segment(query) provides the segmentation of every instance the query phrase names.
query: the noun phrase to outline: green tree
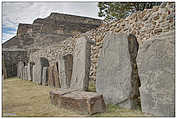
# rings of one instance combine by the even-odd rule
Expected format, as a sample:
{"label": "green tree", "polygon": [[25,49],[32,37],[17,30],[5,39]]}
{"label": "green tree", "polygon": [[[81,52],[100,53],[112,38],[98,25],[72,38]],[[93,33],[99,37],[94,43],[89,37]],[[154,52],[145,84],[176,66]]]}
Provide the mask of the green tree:
{"label": "green tree", "polygon": [[154,6],[158,6],[162,3],[160,2],[100,2],[98,3],[99,11],[98,16],[101,17],[105,17],[106,20],[111,20],[124,18],[137,11],[143,11],[145,9],[150,9]]}

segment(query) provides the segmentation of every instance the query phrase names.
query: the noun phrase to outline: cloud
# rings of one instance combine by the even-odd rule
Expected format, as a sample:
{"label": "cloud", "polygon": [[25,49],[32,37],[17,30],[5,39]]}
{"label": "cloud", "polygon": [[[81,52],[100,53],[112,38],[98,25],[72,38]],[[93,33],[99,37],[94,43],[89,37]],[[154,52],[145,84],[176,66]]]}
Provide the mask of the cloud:
{"label": "cloud", "polygon": [[[36,18],[44,18],[50,15],[51,12],[55,12],[69,14],[81,16],[83,16],[95,18],[99,18],[98,15],[98,11],[97,2],[36,2],[32,1],[34,2],[3,2],[2,5],[2,12],[3,20],[2,22],[4,27],[7,28],[17,29],[19,23],[27,23],[31,24]],[[8,40],[9,36],[12,36],[12,34],[7,33],[3,32],[3,38],[4,40]],[[13,32],[15,36],[15,34],[17,32]]]}

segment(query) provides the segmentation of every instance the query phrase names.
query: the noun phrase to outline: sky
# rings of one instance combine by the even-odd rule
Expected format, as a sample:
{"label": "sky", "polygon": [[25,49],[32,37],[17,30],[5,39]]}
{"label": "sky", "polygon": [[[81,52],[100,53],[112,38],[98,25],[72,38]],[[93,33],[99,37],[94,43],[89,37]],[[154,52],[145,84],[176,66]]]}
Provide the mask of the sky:
{"label": "sky", "polygon": [[25,23],[32,24],[35,19],[38,18],[44,18],[50,15],[51,12],[55,12],[69,14],[81,16],[83,16],[101,19],[103,18],[98,17],[98,12],[99,10],[97,6],[97,2],[88,1],[86,2],[69,1],[65,2],[33,2],[19,2],[15,1],[13,2],[3,2],[2,5],[2,43],[8,40],[16,35],[16,33],[18,26],[19,23]]}

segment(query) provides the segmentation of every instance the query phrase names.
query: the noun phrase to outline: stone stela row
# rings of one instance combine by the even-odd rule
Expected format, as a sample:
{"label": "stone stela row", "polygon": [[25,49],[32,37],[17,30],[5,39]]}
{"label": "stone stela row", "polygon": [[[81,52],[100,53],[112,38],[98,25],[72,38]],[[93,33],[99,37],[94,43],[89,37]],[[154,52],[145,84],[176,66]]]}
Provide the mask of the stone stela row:
{"label": "stone stela row", "polygon": [[[145,10],[141,12],[135,13],[124,20],[116,21],[102,26],[102,21],[96,19],[53,13],[48,17],[43,19],[36,19],[32,25],[24,25],[20,24],[16,36],[7,42],[3,44],[3,56],[2,63],[3,79],[6,79],[7,77],[16,76],[24,80],[28,80],[40,85],[53,87],[54,89],[49,92],[51,104],[52,104],[60,108],[64,108],[80,112],[86,114],[92,114],[106,112],[106,104],[115,104],[122,108],[135,109],[141,107],[142,112],[150,114],[153,116],[160,116],[175,117],[175,39],[174,16],[174,3],[164,3],[158,7],[156,6],[149,10]],[[96,92],[88,92],[88,88],[90,80],[95,80],[96,86]],[[151,27],[148,26],[152,26],[151,30],[143,30]],[[72,17],[74,19],[65,20]]]}

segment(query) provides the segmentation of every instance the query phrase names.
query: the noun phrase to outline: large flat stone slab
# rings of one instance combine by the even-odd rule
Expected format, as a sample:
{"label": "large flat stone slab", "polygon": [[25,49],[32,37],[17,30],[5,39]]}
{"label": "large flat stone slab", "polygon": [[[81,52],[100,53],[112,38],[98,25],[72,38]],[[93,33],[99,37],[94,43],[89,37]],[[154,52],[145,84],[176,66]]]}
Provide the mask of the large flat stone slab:
{"label": "large flat stone slab", "polygon": [[155,116],[175,116],[175,32],[169,32],[154,38],[153,39],[146,42],[144,42],[143,46],[140,48],[137,60],[138,67],[141,84],[140,90],[141,102],[141,107],[143,112],[152,114]]}
{"label": "large flat stone slab", "polygon": [[43,57],[40,57],[35,63],[35,65],[33,67],[33,82],[34,82],[40,85],[42,84],[42,79],[43,71],[43,67],[48,67],[49,65],[49,63],[47,59]]}
{"label": "large flat stone slab", "polygon": [[87,41],[90,40],[86,37],[84,36],[82,37],[81,37],[77,39],[76,40],[74,52],[73,57],[73,68],[71,82],[70,88],[75,89],[87,90],[88,89],[89,79],[90,63],[90,54],[91,44]]}
{"label": "large flat stone slab", "polygon": [[28,80],[27,70],[27,66],[24,66],[23,71],[23,80]]}
{"label": "large flat stone slab", "polygon": [[61,86],[61,88],[65,89],[66,88],[70,88],[71,77],[72,75],[73,62],[73,58],[72,54],[68,54],[64,56],[60,55],[58,57],[59,60],[58,61],[59,74],[59,78]]}
{"label": "large flat stone slab", "polygon": [[48,67],[43,67],[42,82],[42,85],[47,86],[48,84]]}
{"label": "large flat stone slab", "polygon": [[103,99],[103,96],[95,92],[88,92],[82,91],[71,89],[60,89],[56,90],[52,90],[50,93],[50,99],[52,104],[55,105],[60,108],[63,108],[75,111],[77,111],[83,114],[92,114],[100,112],[105,112],[106,110],[106,106]]}
{"label": "large flat stone slab", "polygon": [[59,72],[57,67],[57,63],[56,62],[54,63],[50,66],[48,68],[48,86],[55,88],[53,87],[57,88],[60,88],[61,87],[59,77]]}
{"label": "large flat stone slab", "polygon": [[32,81],[33,79],[33,67],[34,63],[30,62],[27,64],[27,70],[28,80]]}
{"label": "large flat stone slab", "polygon": [[21,79],[22,79],[23,74],[24,62],[20,61],[19,61],[17,67],[17,77]]}
{"label": "large flat stone slab", "polygon": [[[133,83],[138,78],[133,78],[132,74],[133,70],[132,66],[130,53],[133,52],[134,47],[130,48],[129,47],[131,46],[131,42],[129,45],[128,39],[128,35],[119,33],[109,32],[108,32],[104,39],[104,42],[100,57],[99,57],[97,70],[96,73],[96,92],[103,94],[104,99],[106,104],[115,104],[121,107],[126,108],[132,109],[136,108],[137,104],[137,96],[135,96],[138,92],[138,87],[134,86]],[[135,59],[137,58],[133,58],[131,59]],[[133,41],[132,44],[134,44]]]}
{"label": "large flat stone slab", "polygon": [[48,69],[48,85],[49,87],[53,87],[54,89],[55,85],[55,81],[53,75],[54,66],[52,65],[53,66],[49,66]]}
{"label": "large flat stone slab", "polygon": [[57,67],[57,63],[54,63],[54,65],[53,69],[54,67],[53,72],[53,76],[55,83],[55,88],[60,88],[61,87],[60,84],[59,77],[59,73]]}

